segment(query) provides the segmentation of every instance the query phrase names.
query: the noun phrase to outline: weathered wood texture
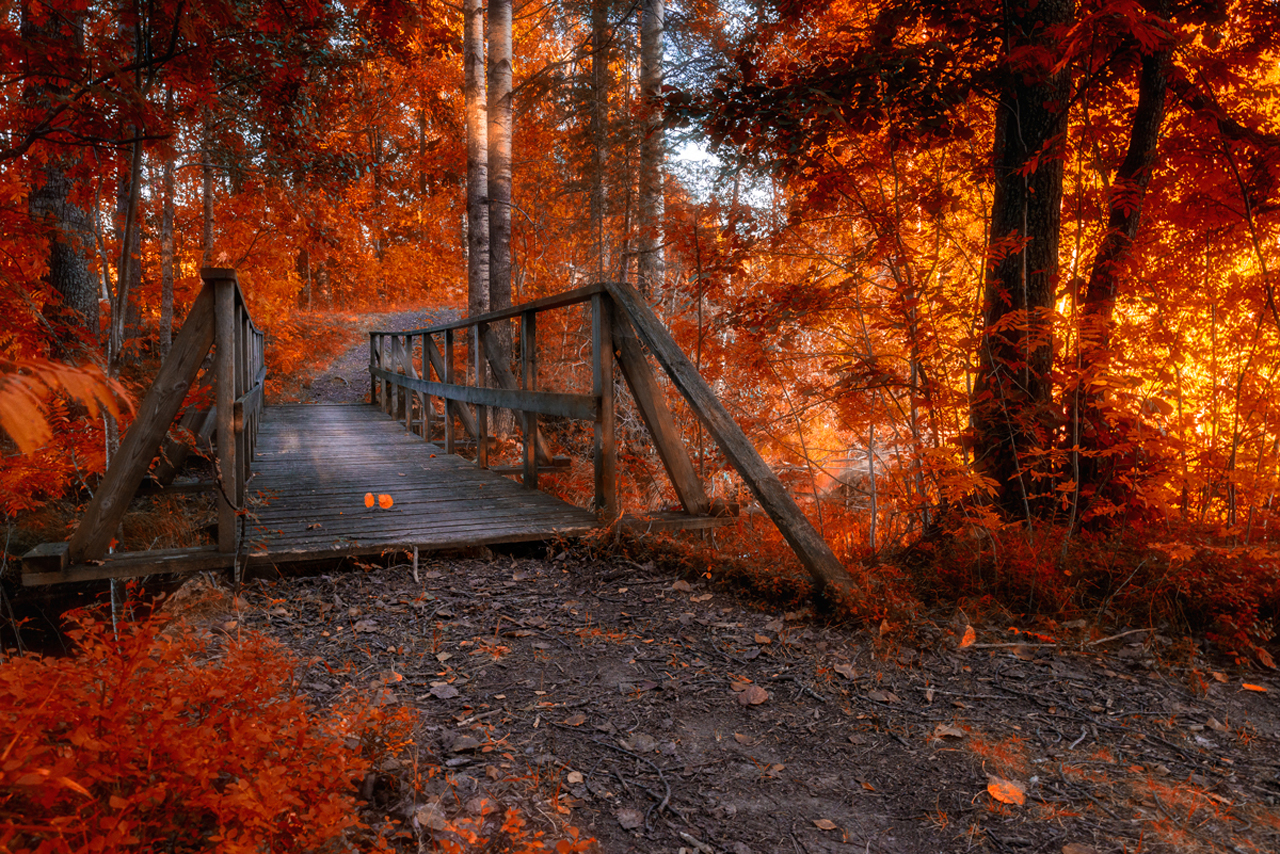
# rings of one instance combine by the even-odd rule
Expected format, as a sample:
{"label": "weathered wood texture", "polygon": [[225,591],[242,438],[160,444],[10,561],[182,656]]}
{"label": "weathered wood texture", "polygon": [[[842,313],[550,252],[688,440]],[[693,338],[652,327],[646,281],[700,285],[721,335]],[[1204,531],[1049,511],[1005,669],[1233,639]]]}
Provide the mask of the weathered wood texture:
{"label": "weathered wood texture", "polygon": [[130,502],[145,476],[181,406],[183,399],[214,339],[214,287],[207,282],[196,300],[152,386],[138,408],[133,426],[126,432],[106,474],[69,543],[67,558],[74,562],[100,558],[106,554]]}
{"label": "weathered wood texture", "polygon": [[[403,424],[369,406],[269,406],[261,426],[255,464],[253,521],[249,525],[248,564],[374,553],[397,548],[441,549],[582,534],[597,527],[595,515],[543,493],[529,490],[501,475],[483,470],[403,430]],[[390,495],[395,503],[390,509],[365,508],[365,494]]]}
{"label": "weathered wood texture", "polygon": [[734,467],[762,507],[769,515],[813,579],[820,597],[831,586],[845,587],[852,583],[847,570],[805,516],[731,416],[674,341],[648,304],[634,288],[624,283],[609,283],[605,286],[620,310],[626,312],[643,342],[696,413],[727,459]]}

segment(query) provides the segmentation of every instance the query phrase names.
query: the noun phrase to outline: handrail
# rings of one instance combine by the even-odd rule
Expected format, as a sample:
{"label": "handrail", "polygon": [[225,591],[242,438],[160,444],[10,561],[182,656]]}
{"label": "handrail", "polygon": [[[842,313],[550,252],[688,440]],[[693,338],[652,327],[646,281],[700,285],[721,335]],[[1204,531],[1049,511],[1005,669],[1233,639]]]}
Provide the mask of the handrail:
{"label": "handrail", "polygon": [[218,549],[226,555],[237,551],[237,513],[243,506],[264,398],[265,369],[263,333],[250,318],[234,269],[205,268],[200,272],[204,283],[166,358],[138,410],[61,559],[63,567],[105,557],[131,499],[137,492],[210,348],[216,346],[213,379],[217,409],[217,458],[219,477]]}
{"label": "handrail", "polygon": [[[524,485],[537,489],[539,467],[552,464],[551,454],[538,429],[538,416],[556,416],[592,422],[594,435],[595,509],[605,520],[617,516],[616,472],[617,464],[614,436],[613,361],[609,299],[601,283],[513,307],[447,323],[406,331],[370,330],[371,402],[405,421],[405,429],[428,439],[432,432],[434,413],[429,397],[440,397],[445,404],[444,450],[451,454],[456,451],[455,418],[475,441],[477,466],[488,468],[488,410],[494,407],[520,412],[524,459],[522,471]],[[592,305],[592,389],[588,395],[537,390],[537,314],[584,303]],[[516,372],[500,357],[501,349],[490,324],[516,318],[520,320],[520,355]],[[455,349],[461,337],[466,341],[477,385],[455,382]],[[486,365],[491,371],[497,387],[485,387]],[[415,400],[422,415],[415,426]]]}
{"label": "handrail", "polygon": [[[470,318],[406,332],[370,331],[371,402],[394,413],[401,402],[407,430],[414,431],[412,395],[417,395],[424,415],[420,425],[423,438],[430,436],[432,408],[423,395],[441,396],[446,401],[445,452],[454,453],[453,421],[456,414],[476,440],[478,465],[486,468],[487,406],[515,409],[523,413],[524,484],[537,488],[536,442],[538,414],[560,414],[594,421],[595,508],[608,521],[618,516],[616,489],[617,462],[614,435],[613,377],[615,360],[628,384],[659,455],[687,513],[698,517],[715,513],[681,439],[645,354],[646,349],[658,362],[813,577],[818,596],[826,596],[832,587],[849,588],[853,579],[808,520],[638,291],[626,283],[606,282]],[[590,301],[592,313],[592,394],[547,396],[536,390],[537,314]],[[502,390],[454,383],[455,332],[470,329],[472,359],[478,384],[484,381],[486,360]],[[504,362],[489,324],[520,318],[520,375],[518,379]],[[414,365],[415,338],[422,340],[421,376]],[[474,425],[468,427],[466,403],[475,405]],[[440,355],[433,339],[444,336],[444,355]]]}

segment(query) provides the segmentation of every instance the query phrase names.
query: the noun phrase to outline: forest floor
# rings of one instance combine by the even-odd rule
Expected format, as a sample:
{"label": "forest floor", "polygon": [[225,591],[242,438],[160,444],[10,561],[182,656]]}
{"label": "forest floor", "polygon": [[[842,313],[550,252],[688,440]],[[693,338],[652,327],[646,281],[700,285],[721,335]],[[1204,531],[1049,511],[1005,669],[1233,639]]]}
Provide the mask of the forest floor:
{"label": "forest floor", "polygon": [[[419,565],[369,566],[254,583],[222,619],[270,635],[294,650],[305,665],[299,686],[322,708],[354,690],[387,691],[386,701],[415,709],[420,733],[410,753],[388,757],[366,785],[369,823],[398,820],[411,850],[431,850],[432,835],[460,816],[498,824],[505,807],[518,807],[536,827],[574,825],[607,852],[799,852],[1063,852],[1280,851],[1280,679],[1207,658],[1194,644],[1149,630],[1070,623],[1044,635],[1017,632],[1006,625],[979,626],[975,643],[961,647],[965,618],[922,614],[916,626],[870,629],[829,623],[809,609],[787,612],[645,557],[630,561],[606,542],[447,557],[425,556]],[[367,393],[367,345],[360,343],[301,387],[303,400],[360,402]],[[419,313],[380,319],[408,329],[427,321]],[[488,851],[509,851],[497,838]]]}

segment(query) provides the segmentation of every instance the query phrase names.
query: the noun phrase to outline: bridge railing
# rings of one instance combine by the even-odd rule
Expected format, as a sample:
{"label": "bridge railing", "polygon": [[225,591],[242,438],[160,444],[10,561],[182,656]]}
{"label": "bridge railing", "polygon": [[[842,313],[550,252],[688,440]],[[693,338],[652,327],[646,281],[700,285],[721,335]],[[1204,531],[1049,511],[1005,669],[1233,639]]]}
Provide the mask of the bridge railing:
{"label": "bridge railing", "polygon": [[[487,314],[406,332],[370,331],[371,401],[389,411],[403,413],[407,428],[429,438],[433,413],[429,395],[445,400],[445,451],[453,453],[455,417],[475,440],[477,465],[487,466],[487,410],[497,406],[521,413],[524,484],[536,488],[540,462],[551,460],[537,432],[540,415],[559,415],[593,422],[594,434],[595,510],[607,521],[619,516],[613,380],[615,362],[631,390],[642,419],[687,515],[708,518],[725,510],[709,501],[648,360],[652,355],[813,577],[818,592],[850,583],[845,569],[674,340],[642,295],[628,283],[604,282]],[[561,394],[537,390],[538,316],[543,313],[589,302],[591,317],[591,394]],[[519,319],[518,374],[508,365],[492,326]],[[454,349],[460,336],[470,342],[472,384],[455,377]],[[487,361],[497,388],[484,388]],[[418,396],[420,416],[415,425],[413,395]],[[416,366],[413,358],[419,342],[422,356]]]}
{"label": "bridge railing", "polygon": [[152,385],[141,404],[77,528],[67,544],[48,544],[59,552],[47,555],[63,567],[101,560],[107,554],[128,506],[140,487],[211,347],[215,355],[212,372],[216,408],[217,482],[207,485],[218,493],[218,555],[234,555],[238,545],[237,514],[245,506],[245,495],[264,398],[265,369],[263,332],[252,322],[234,270],[207,267],[201,271],[203,286]]}

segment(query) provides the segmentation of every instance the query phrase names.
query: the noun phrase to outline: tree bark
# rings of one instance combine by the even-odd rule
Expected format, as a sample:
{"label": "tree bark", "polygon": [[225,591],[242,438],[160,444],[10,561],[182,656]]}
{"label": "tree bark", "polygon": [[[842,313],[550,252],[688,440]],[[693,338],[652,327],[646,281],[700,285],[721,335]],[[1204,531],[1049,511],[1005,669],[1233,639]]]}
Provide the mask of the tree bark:
{"label": "tree bark", "polygon": [[641,131],[638,202],[638,258],[637,283],[642,292],[649,293],[662,284],[664,272],[662,244],[664,137],[661,122],[661,92],[663,77],[664,0],[643,0],[641,10],[641,69],[640,73]]}
{"label": "tree bark", "polygon": [[[1109,367],[1115,305],[1125,268],[1133,254],[1133,245],[1140,226],[1142,207],[1156,158],[1167,98],[1173,47],[1168,42],[1164,47],[1143,56],[1138,83],[1138,99],[1133,116],[1127,151],[1111,185],[1107,231],[1093,261],[1085,293],[1080,328],[1079,373],[1067,403],[1069,415],[1068,443],[1076,457],[1075,473],[1077,499],[1083,493],[1097,491],[1106,468],[1099,456],[1115,443],[1107,424],[1103,389],[1094,383],[1105,375]],[[1167,16],[1167,2],[1159,0],[1148,9],[1155,14]]]}
{"label": "tree bark", "polygon": [[[161,183],[162,209],[159,239],[161,291],[159,342],[162,358],[167,357],[172,343],[174,267],[174,247],[175,187],[174,170],[176,153],[171,146],[164,154]],[[166,114],[171,120],[173,112],[173,92],[171,87],[166,94]]]}
{"label": "tree bark", "polygon": [[[489,311],[510,307],[512,303],[511,216],[512,184],[512,75],[513,71],[512,28],[512,0],[490,0],[488,11],[488,66],[487,70],[488,126],[489,280]],[[512,348],[512,336],[510,323],[501,323],[494,327],[498,353],[490,354],[509,367]],[[516,419],[510,410],[495,410],[493,426],[496,435],[505,438],[512,433]]]}
{"label": "tree bark", "polygon": [[211,112],[206,109],[205,116],[205,123],[201,155],[202,183],[201,188],[202,210],[202,254],[201,269],[213,266],[213,231],[214,221],[213,198],[212,127],[213,122]]}
{"label": "tree bark", "polygon": [[609,38],[607,14],[608,10],[607,0],[591,0],[591,93],[589,127],[592,160],[590,166],[589,220],[596,258],[595,273],[597,280],[604,281],[607,263],[604,237],[605,227],[605,175],[607,164],[607,132],[609,80]]}
{"label": "tree bark", "polygon": [[464,85],[467,143],[467,191],[468,314],[474,315],[486,312],[489,304],[489,226],[487,200],[487,144],[483,4],[482,0],[464,0],[464,32],[463,39]]}
{"label": "tree bark", "polygon": [[[48,234],[48,269],[45,280],[60,297],[64,308],[68,310],[67,324],[82,331],[80,336],[72,335],[57,344],[67,352],[77,346],[72,339],[82,336],[96,342],[99,326],[98,283],[91,271],[89,257],[95,242],[91,217],[87,209],[74,201],[72,174],[80,164],[79,150],[58,148],[45,157],[43,164],[33,170],[27,209],[33,222]],[[75,13],[70,19],[51,17],[42,24],[33,22],[28,2],[23,4],[20,28],[23,70],[28,83],[22,98],[33,111],[49,110],[64,96],[64,89],[57,81],[69,77],[66,65],[54,66],[48,46],[52,41],[66,38],[62,31],[64,23],[70,28],[73,50],[60,52],[64,63],[68,53],[78,59],[83,52],[83,13]]]}
{"label": "tree bark", "polygon": [[1063,169],[1061,148],[1068,110],[1069,78],[1065,69],[1054,70],[1055,41],[1073,18],[1073,0],[1009,3],[1005,13],[1005,69],[997,111],[993,159],[995,181],[990,219],[990,249],[984,288],[984,327],[971,409],[976,471],[994,481],[999,504],[1010,514],[1030,517],[1044,508],[1051,489],[1045,454],[1060,420],[1052,406],[1053,309],[1058,256]]}

